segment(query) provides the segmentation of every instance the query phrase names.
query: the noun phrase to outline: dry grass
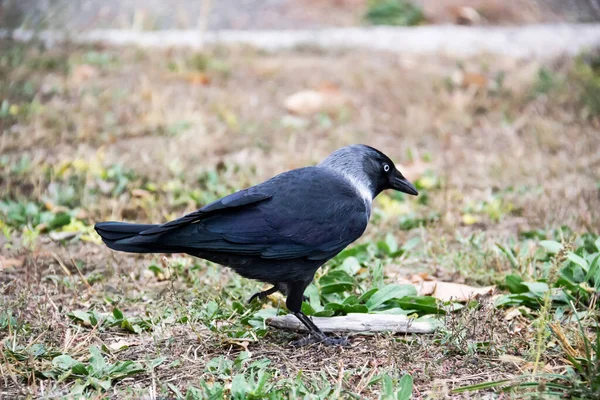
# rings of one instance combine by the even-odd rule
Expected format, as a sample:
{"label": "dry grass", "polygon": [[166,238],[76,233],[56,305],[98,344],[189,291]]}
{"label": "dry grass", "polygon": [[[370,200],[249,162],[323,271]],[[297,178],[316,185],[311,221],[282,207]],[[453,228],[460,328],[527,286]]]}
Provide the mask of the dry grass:
{"label": "dry grass", "polygon": [[[487,283],[500,281],[512,266],[495,251],[494,243],[517,242],[520,232],[536,229],[550,230],[567,224],[574,232],[595,231],[600,224],[598,119],[585,117],[574,92],[559,88],[550,94],[532,94],[540,61],[519,62],[489,57],[458,61],[439,57],[413,57],[365,52],[322,53],[308,48],[268,55],[249,48],[216,48],[201,57],[184,51],[151,52],[137,49],[61,48],[41,52],[31,45],[16,51],[13,44],[3,43],[4,49],[13,48],[15,64],[3,65],[2,92],[19,108],[1,121],[0,148],[3,172],[0,182],[1,199],[37,200],[53,211],[62,207],[51,194],[53,186],[67,181],[76,186],[77,217],[86,227],[106,218],[161,222],[186,212],[215,197],[289,169],[313,163],[344,144],[362,142],[380,148],[398,162],[410,180],[431,176],[437,183],[425,188],[427,202],[403,202],[400,209],[387,197],[378,202],[372,225],[361,242],[374,241],[391,231],[400,243],[419,235],[424,245],[401,262],[403,270],[422,271],[448,280]],[[503,355],[528,358],[532,329],[526,321],[504,322],[503,313],[488,306],[460,313],[446,320],[446,333],[430,337],[367,336],[353,339],[351,348],[289,348],[290,333],[269,331],[265,338],[234,340],[226,332],[241,316],[232,315],[217,326],[191,315],[211,300],[231,308],[231,302],[249,297],[260,285],[237,278],[229,271],[201,262],[198,269],[172,267],[179,259],[171,258],[171,277],[157,276],[147,269],[152,262],[161,265],[158,257],[115,254],[94,241],[52,241],[45,232],[29,241],[24,228],[1,240],[3,254],[24,262],[11,267],[0,266],[1,304],[27,325],[26,334],[1,330],[2,342],[30,346],[37,343],[86,359],[90,345],[128,344],[128,349],[112,352],[111,359],[132,360],[148,366],[151,359],[166,357],[158,367],[116,383],[106,394],[112,398],[160,398],[172,396],[168,383],[180,389],[216,380],[230,385],[231,378],[206,369],[209,361],[221,355],[233,361],[245,349],[254,359],[269,358],[274,382],[328,383],[345,396],[377,397],[380,386],[368,382],[384,373],[410,373],[415,380],[415,397],[445,398],[457,386],[515,376],[523,371],[517,362],[507,362]],[[34,372],[50,367],[49,359],[8,360],[0,359],[0,397],[50,397],[68,394],[72,383],[41,380]],[[347,105],[329,114],[291,118],[282,106],[286,97],[302,89],[332,87],[348,100]],[[67,312],[92,308],[108,315],[115,306],[128,316],[152,319],[152,329],[136,335],[117,329],[95,329],[72,322]],[[118,194],[106,171],[116,164],[134,172],[128,186]],[[434,214],[433,222],[409,231],[398,230],[398,220],[407,215],[423,217]],[[549,66],[560,77],[571,67],[570,59]],[[30,159],[24,173],[13,170],[25,154]],[[473,85],[464,87],[468,73],[477,77]],[[218,175],[217,184],[209,183],[213,171]],[[475,343],[487,343],[480,350],[469,347]],[[34,91],[21,90],[29,81]]]}

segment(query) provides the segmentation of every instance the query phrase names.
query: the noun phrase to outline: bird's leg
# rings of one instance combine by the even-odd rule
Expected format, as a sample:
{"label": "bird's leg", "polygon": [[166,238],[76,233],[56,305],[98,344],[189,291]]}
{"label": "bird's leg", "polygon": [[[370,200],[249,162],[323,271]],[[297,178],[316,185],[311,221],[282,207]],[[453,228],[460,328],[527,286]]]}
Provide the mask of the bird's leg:
{"label": "bird's leg", "polygon": [[251,303],[256,297],[260,300],[262,300],[268,296],[278,291],[279,290],[277,285],[276,285],[271,288],[267,290],[253,294],[250,298],[247,303]]}
{"label": "bird's leg", "polygon": [[[287,296],[287,291],[286,286],[282,286],[278,284],[274,284],[276,285],[267,290],[253,294],[248,300],[247,303],[250,304],[254,299],[259,298],[257,299],[262,300],[264,299],[268,296],[278,291],[279,291],[285,296]],[[308,302],[310,297],[303,295],[302,298],[304,302]]]}
{"label": "bird's leg", "polygon": [[346,346],[349,344],[346,338],[336,338],[328,337],[319,327],[315,325],[313,321],[301,311],[301,306],[303,298],[303,292],[306,286],[305,282],[288,284],[289,293],[285,303],[287,307],[306,327],[309,333],[308,336],[293,342],[292,343],[293,346],[302,346],[319,343],[322,343],[329,346]]}

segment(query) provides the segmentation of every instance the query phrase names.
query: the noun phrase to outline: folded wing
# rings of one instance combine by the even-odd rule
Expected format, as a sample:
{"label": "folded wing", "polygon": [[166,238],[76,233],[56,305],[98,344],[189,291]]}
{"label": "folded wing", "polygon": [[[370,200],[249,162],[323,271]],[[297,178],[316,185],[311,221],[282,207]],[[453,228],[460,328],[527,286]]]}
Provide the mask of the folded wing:
{"label": "folded wing", "polygon": [[174,221],[142,231],[138,236],[130,239],[131,243],[152,241],[162,248],[172,248],[174,252],[226,252],[231,254],[252,255],[267,259],[283,259],[306,258],[314,260],[325,260],[332,257],[360,236],[365,230],[368,220],[368,210],[363,201],[343,179],[324,169],[310,167],[286,172],[252,188],[235,193]]}

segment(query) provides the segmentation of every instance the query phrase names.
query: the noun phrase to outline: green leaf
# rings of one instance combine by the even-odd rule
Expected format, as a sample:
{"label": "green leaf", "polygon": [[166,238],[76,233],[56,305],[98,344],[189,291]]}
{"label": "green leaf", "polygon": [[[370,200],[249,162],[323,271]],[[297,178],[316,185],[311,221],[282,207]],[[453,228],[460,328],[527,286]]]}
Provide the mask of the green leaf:
{"label": "green leaf", "polygon": [[334,312],[343,310],[343,305],[338,303],[336,303],[330,302],[332,303],[327,303],[324,308],[327,311],[334,311]]}
{"label": "green leaf", "polygon": [[527,292],[528,290],[527,286],[524,285],[521,277],[517,275],[512,274],[507,276],[506,275],[505,282],[507,287],[510,292],[514,294],[518,294]]}
{"label": "green leaf", "polygon": [[366,292],[361,295],[358,300],[358,303],[364,303],[368,301],[379,289],[377,288],[373,288]]}
{"label": "green leaf", "polygon": [[87,382],[82,382],[78,379],[75,384],[71,387],[70,394],[71,395],[82,395],[85,390],[89,385],[90,384],[86,381]]}
{"label": "green leaf", "polygon": [[79,363],[75,364],[77,365],[72,366],[71,370],[74,374],[79,375],[88,375],[89,373],[89,372],[86,367],[83,364]]}
{"label": "green leaf", "polygon": [[388,254],[395,253],[398,249],[398,244],[396,239],[392,234],[388,233],[389,234],[386,234],[385,242],[387,246],[388,250]]}
{"label": "green leaf", "polygon": [[397,307],[401,308],[405,310],[413,310],[418,312],[421,314],[443,314],[446,312],[439,307],[437,301],[434,297],[428,296],[406,296],[400,299],[395,299],[390,302],[391,307]]}
{"label": "green leaf", "polygon": [[397,395],[397,400],[410,400],[412,396],[413,388],[413,380],[411,376],[407,374],[402,376],[399,382],[399,386],[400,388]]}
{"label": "green leaf", "polygon": [[115,319],[115,320],[120,321],[124,319],[124,315],[123,315],[122,311],[117,308],[114,308],[113,311],[113,315]]}
{"label": "green leaf", "polygon": [[352,276],[356,275],[361,268],[361,267],[360,263],[356,257],[347,257],[342,264],[340,268],[344,271],[349,275]]}
{"label": "green leaf", "polygon": [[319,280],[319,284],[321,289],[321,294],[342,293],[342,292],[351,290],[354,286],[355,283],[352,277],[348,275],[345,271],[339,270],[335,270],[330,272]]}
{"label": "green leaf", "polygon": [[301,306],[301,310],[305,315],[310,316],[314,315],[316,311],[315,310],[309,303],[303,302]]}
{"label": "green leaf", "polygon": [[383,378],[382,387],[382,399],[392,399],[393,397],[393,382],[390,376],[386,374]]}
{"label": "green leaf", "polygon": [[55,357],[52,361],[52,365],[57,368],[63,370],[69,370],[74,366],[78,364],[79,364],[79,362],[75,360],[70,356],[65,354],[66,355],[62,355]]}
{"label": "green leaf", "polygon": [[536,296],[542,298],[549,289],[549,285],[543,282],[524,282],[523,285],[525,285],[529,290],[532,293]]}
{"label": "green leaf", "polygon": [[167,383],[167,387],[173,392],[178,400],[180,400],[184,399],[184,397],[183,395],[175,385],[171,383]]}
{"label": "green leaf", "polygon": [[106,366],[107,366],[105,361],[101,353],[99,348],[94,345],[90,347],[89,351],[91,355],[89,362],[90,366],[90,373],[95,376],[99,377],[103,375],[105,371]]}
{"label": "green leaf", "polygon": [[589,266],[586,260],[576,254],[572,252],[570,252],[567,256],[568,259],[573,262],[580,266],[584,271],[586,274],[589,270]]}
{"label": "green leaf", "polygon": [[340,262],[348,257],[355,257],[359,259],[364,259],[367,255],[368,257],[367,250],[369,243],[366,243],[358,245],[346,249],[341,252],[336,256],[334,260]]}
{"label": "green leaf", "polygon": [[308,297],[310,306],[311,306],[314,311],[320,311],[324,308],[321,304],[320,298],[320,294],[318,289],[314,283],[311,283],[306,289],[304,293],[307,297]]}
{"label": "green leaf", "polygon": [[414,286],[410,285],[401,285],[393,284],[391,285],[387,285],[380,289],[370,297],[366,303],[367,308],[371,311],[375,309],[384,303],[392,299],[399,299],[406,296],[416,295],[417,292]]}
{"label": "green leaf", "polygon": [[323,311],[316,312],[312,315],[315,317],[332,317],[335,313],[334,311],[330,310],[321,310]]}
{"label": "green leaf", "polygon": [[231,394],[235,397],[239,396],[239,398],[247,398],[246,394],[251,391],[251,387],[246,380],[243,374],[236,374],[232,380],[231,389]]}
{"label": "green leaf", "polygon": [[108,371],[108,375],[113,379],[119,379],[145,371],[143,367],[139,364],[135,362],[129,360],[127,361],[119,361],[110,367]]}
{"label": "green leaf", "polygon": [[597,291],[600,286],[600,254],[598,254],[594,259],[591,264],[590,268],[587,274],[586,273],[585,281],[590,282],[593,280]]}
{"label": "green leaf", "polygon": [[510,380],[500,380],[498,381],[490,381],[472,385],[465,386],[453,389],[450,393],[460,393],[470,391],[478,391],[484,389],[494,388],[500,386],[502,386],[510,382]]}
{"label": "green leaf", "polygon": [[126,330],[130,332],[138,334],[142,333],[143,330],[141,326],[137,324],[133,324],[128,320],[122,320],[120,325],[122,329]]}
{"label": "green leaf", "polygon": [[396,239],[392,234],[388,233],[386,236],[384,241],[381,241],[377,243],[377,247],[384,253],[389,256],[390,255],[398,251],[398,245]]}
{"label": "green leaf", "polygon": [[554,254],[558,253],[561,249],[564,246],[560,243],[555,241],[548,240],[540,241],[540,245],[546,249],[549,253]]}
{"label": "green leaf", "polygon": [[66,225],[67,225],[71,222],[71,218],[69,214],[65,213],[58,213],[48,224],[48,229],[50,230],[54,230]]}
{"label": "green leaf", "polygon": [[368,307],[364,305],[360,304],[355,304],[351,305],[343,305],[343,312],[347,314],[356,313],[368,313],[369,311]]}
{"label": "green leaf", "polygon": [[110,389],[111,387],[111,379],[105,377],[99,378],[95,378],[97,377],[90,376],[88,379],[89,384],[90,384],[97,390],[102,390],[106,391]]}
{"label": "green leaf", "polygon": [[97,326],[99,323],[97,316],[94,311],[90,311],[76,310],[71,313],[67,315],[74,320],[79,320],[85,324],[89,324],[91,326]]}
{"label": "green leaf", "polygon": [[149,369],[153,369],[165,362],[167,359],[167,357],[163,356],[161,356],[149,361],[148,363],[148,367]]}
{"label": "green leaf", "polygon": [[516,258],[512,251],[512,250],[506,248],[498,243],[496,243],[496,245],[506,256],[511,264],[511,266],[515,269],[519,267],[519,263]]}
{"label": "green leaf", "polygon": [[595,244],[595,246],[598,251],[600,252],[600,236],[596,239]]}
{"label": "green leaf", "polygon": [[420,242],[420,237],[414,237],[410,239],[401,247],[401,250],[404,252],[408,252],[416,247]]}
{"label": "green leaf", "polygon": [[321,287],[321,293],[325,295],[325,294],[338,293],[342,293],[348,291],[352,289],[354,285],[350,283],[332,283]]}

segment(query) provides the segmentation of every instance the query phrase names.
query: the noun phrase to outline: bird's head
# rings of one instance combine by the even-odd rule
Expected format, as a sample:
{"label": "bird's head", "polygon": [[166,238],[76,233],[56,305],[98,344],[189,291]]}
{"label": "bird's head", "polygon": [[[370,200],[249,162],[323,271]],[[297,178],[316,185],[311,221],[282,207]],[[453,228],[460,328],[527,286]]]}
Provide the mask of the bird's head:
{"label": "bird's head", "polygon": [[334,152],[319,164],[319,166],[330,168],[343,175],[350,180],[366,198],[367,191],[370,195],[371,199],[375,198],[380,192],[387,189],[391,189],[412,195],[419,195],[414,185],[406,179],[396,167],[389,157],[380,151],[372,147],[358,144],[344,147]]}

